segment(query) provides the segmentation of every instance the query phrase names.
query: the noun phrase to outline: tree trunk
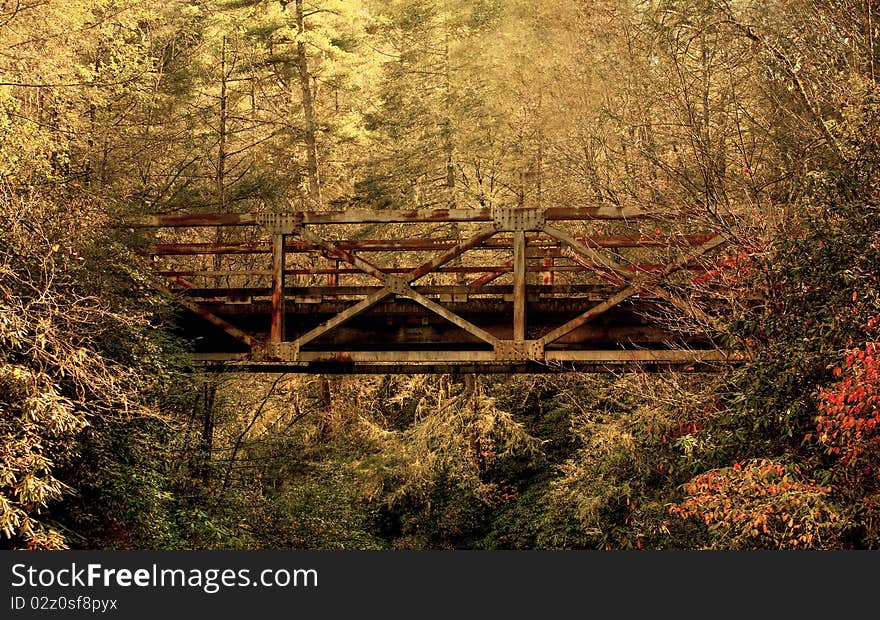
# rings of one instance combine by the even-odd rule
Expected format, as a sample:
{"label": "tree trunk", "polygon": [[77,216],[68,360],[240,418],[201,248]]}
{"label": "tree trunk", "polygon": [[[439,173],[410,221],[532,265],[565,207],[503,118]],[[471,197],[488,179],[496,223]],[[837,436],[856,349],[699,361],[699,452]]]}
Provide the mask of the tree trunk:
{"label": "tree trunk", "polygon": [[297,43],[297,70],[301,89],[304,118],[304,126],[307,162],[307,170],[309,186],[309,198],[315,207],[320,207],[322,203],[321,188],[318,164],[317,147],[316,124],[313,97],[308,69],[308,63],[305,42],[301,40],[305,32],[303,9],[303,0],[296,0],[295,5],[297,30],[299,39]]}
{"label": "tree trunk", "polygon": [[221,85],[219,118],[218,159],[215,181],[219,204],[220,212],[226,212],[227,203],[226,196],[225,177],[227,156],[228,94],[228,81],[226,52],[227,48],[227,40],[225,35],[222,39],[221,56]]}
{"label": "tree trunk", "polygon": [[[215,182],[219,211],[224,214],[227,210],[226,177],[228,127],[228,92],[227,51],[227,39],[224,35],[221,46],[220,102],[218,130],[218,157],[216,171]],[[218,272],[223,270],[221,254],[216,254],[213,259],[213,269]],[[215,243],[219,244],[225,242],[223,227],[217,227],[215,234]],[[219,277],[216,284],[222,287],[222,282]],[[226,277],[226,286],[229,286],[229,279]]]}
{"label": "tree trunk", "polygon": [[201,442],[201,457],[199,467],[199,476],[204,484],[209,484],[211,476],[211,464],[213,448],[214,422],[214,404],[216,392],[216,386],[207,380],[203,387],[203,422]]}
{"label": "tree trunk", "polygon": [[[85,186],[90,187],[92,183],[93,161],[93,153],[95,142],[97,107],[94,101],[90,101],[88,110],[89,128],[87,143],[87,150],[83,176]],[[99,41],[97,45],[95,59],[93,67],[94,71],[93,83],[97,81],[99,72],[101,65],[101,56],[103,52],[103,44]]]}

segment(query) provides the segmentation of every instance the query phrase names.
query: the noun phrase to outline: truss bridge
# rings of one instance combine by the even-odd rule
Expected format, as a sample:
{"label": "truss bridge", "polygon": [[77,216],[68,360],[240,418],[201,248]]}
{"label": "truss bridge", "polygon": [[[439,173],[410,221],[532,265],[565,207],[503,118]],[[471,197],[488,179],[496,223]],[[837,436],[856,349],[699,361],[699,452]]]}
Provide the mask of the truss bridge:
{"label": "truss bridge", "polygon": [[212,369],[279,372],[342,373],[473,373],[500,372],[714,370],[743,360],[742,354],[717,347],[714,327],[727,311],[720,276],[725,268],[717,256],[727,240],[715,232],[695,229],[688,220],[671,221],[626,208],[509,208],[313,211],[267,213],[147,215],[121,223],[138,234],[138,249],[154,270],[156,287],[177,300],[182,308],[177,329],[193,344],[196,358]]}

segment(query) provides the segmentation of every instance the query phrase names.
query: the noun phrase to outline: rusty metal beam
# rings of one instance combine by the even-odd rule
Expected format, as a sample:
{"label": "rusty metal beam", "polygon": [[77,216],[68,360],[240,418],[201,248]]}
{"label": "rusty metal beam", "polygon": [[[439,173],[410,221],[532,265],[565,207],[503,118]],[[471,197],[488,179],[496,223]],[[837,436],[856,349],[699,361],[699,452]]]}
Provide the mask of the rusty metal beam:
{"label": "rusty metal beam", "polygon": [[[158,274],[168,278],[181,277],[211,277],[244,276],[256,277],[272,275],[272,271],[268,269],[222,270],[177,270],[159,270]],[[434,269],[432,273],[475,274],[495,270],[500,275],[511,272],[513,267],[504,265],[491,265],[489,266],[469,266],[443,267]],[[364,273],[359,269],[335,268],[329,267],[316,269],[302,268],[289,268],[284,270],[284,275],[351,275]],[[386,275],[403,274],[410,274],[414,268],[406,267],[397,267],[393,268],[383,267],[379,270]],[[558,266],[557,271],[581,271],[570,266]],[[196,288],[193,284],[186,288]]]}
{"label": "rusty metal beam", "polygon": [[[571,362],[577,361],[612,364],[627,363],[673,363],[684,364],[702,362],[725,362],[732,359],[739,360],[743,358],[742,354],[726,352],[714,349],[702,350],[680,349],[664,349],[650,350],[646,349],[626,350],[546,351],[546,362],[562,361]],[[297,362],[371,362],[406,363],[419,362],[423,363],[444,362],[494,362],[519,361],[500,359],[494,351],[415,351],[299,351]]]}
{"label": "rusty metal beam", "polygon": [[539,341],[545,347],[569,332],[609,310],[628,298],[654,285],[661,280],[679,270],[691,260],[725,244],[727,240],[721,235],[716,235],[699,247],[696,251],[678,259],[657,274],[652,274],[644,278],[630,280],[631,284],[605,301],[597,305],[559,327],[544,335]]}
{"label": "rusty metal beam", "polygon": [[326,252],[331,256],[342,260],[386,284],[388,276],[378,267],[372,263],[361,258],[349,251],[341,249],[334,244],[325,240],[305,229],[298,232],[301,237],[315,244]]}
{"label": "rusty metal beam", "polygon": [[513,270],[513,261],[511,260],[505,263],[501,270],[494,271],[486,273],[484,275],[477,278],[468,283],[467,286],[474,289],[481,288],[507,273]]}
{"label": "rusty metal beam", "polygon": [[205,214],[153,214],[123,218],[120,223],[120,227],[135,228],[168,227],[234,226],[257,225],[257,213],[207,213]]}
{"label": "rusty metal beam", "polygon": [[627,280],[620,275],[610,270],[596,264],[596,262],[583,257],[569,247],[565,258],[596,274],[604,280],[610,283],[618,286],[624,284]]}
{"label": "rusty metal beam", "polygon": [[438,315],[442,317],[480,339],[492,345],[493,347],[498,345],[499,341],[495,336],[454,313],[414,290],[411,289],[405,293],[406,297],[418,303]]}
{"label": "rusty metal beam", "polygon": [[542,285],[549,286],[554,284],[554,273],[556,265],[553,257],[542,259],[541,263],[540,278],[540,284]]}
{"label": "rusty metal beam", "polygon": [[[267,254],[272,253],[272,242],[254,242],[201,243],[168,243],[148,244],[137,248],[138,253],[149,256],[177,256],[190,255]],[[288,241],[285,249],[289,252],[294,251],[291,247],[291,242]]]}
{"label": "rusty metal beam", "polygon": [[356,316],[368,310],[390,295],[391,293],[387,288],[383,288],[378,291],[370,295],[360,302],[354,305],[294,340],[291,344],[295,347],[300,347]]}
{"label": "rusty metal beam", "polygon": [[[469,296],[466,301],[459,295],[460,301],[448,301],[452,296],[430,297],[444,307],[494,333],[497,326],[504,326],[505,331],[499,333],[499,337],[510,338],[512,307],[512,294],[506,298]],[[295,330],[299,334],[346,309],[363,298],[352,299],[329,296],[306,295],[301,297],[288,297],[286,301],[287,328]],[[529,293],[530,311],[534,305],[535,328],[542,326],[545,332],[584,312],[597,303],[608,299],[610,293],[597,293],[575,298],[541,296]],[[372,323],[377,330],[404,328],[416,325],[445,324],[445,319],[433,314],[412,300],[390,297],[370,311],[370,316],[363,319]],[[267,325],[271,310],[269,300],[234,298],[200,302],[202,306],[221,317],[233,321],[233,317],[239,317],[254,329],[261,329],[263,322]],[[631,324],[642,325],[649,320],[646,314],[657,310],[658,304],[667,305],[660,297],[633,297],[626,308],[622,308],[606,321],[586,324],[592,329],[599,328],[610,329]],[[707,308],[724,309],[723,301],[708,302]],[[291,331],[287,339],[294,339]],[[296,327],[291,323],[295,317]]]}
{"label": "rusty metal beam", "polygon": [[[356,324],[353,320],[326,333],[309,344],[309,348],[340,350],[363,347],[366,343],[375,342],[378,349],[397,350],[403,347],[418,348],[430,343],[436,345],[441,342],[444,349],[475,345],[482,342],[474,336],[450,324],[438,315],[428,324],[408,320],[411,315],[397,314],[402,320],[388,326],[387,316],[380,315],[384,306],[393,306],[386,301],[379,304],[373,309],[377,314],[373,317],[362,317]],[[589,348],[601,343],[637,343],[643,345],[660,345],[680,339],[680,334],[651,325],[603,326],[587,324],[562,337],[554,346],[580,349]],[[509,323],[503,322],[500,316],[498,321],[490,324],[483,323],[482,327],[499,339],[509,338]],[[294,334],[289,334],[288,338],[294,339]],[[423,313],[430,312],[422,308]]]}
{"label": "rusty metal beam", "polygon": [[669,291],[658,285],[652,286],[645,286],[644,291],[666,301],[680,310],[690,317],[719,332],[723,330],[715,318],[707,314],[701,309],[678,295]]}
{"label": "rusty metal beam", "polygon": [[525,232],[519,231],[514,233],[514,282],[513,303],[514,307],[513,326],[513,338],[516,342],[525,340],[526,326],[526,240]]}
{"label": "rusty metal beam", "polygon": [[[158,274],[168,278],[183,277],[211,277],[246,276],[256,277],[273,275],[271,269],[219,270],[194,270],[177,269],[173,270],[159,270]],[[512,260],[509,265],[461,266],[435,268],[432,273],[473,274],[494,274],[490,281],[504,274],[513,272]],[[350,269],[334,267],[326,268],[289,268],[284,270],[284,275],[350,275],[364,273],[359,269]],[[602,275],[602,271],[583,259],[568,257],[580,266],[554,264],[551,273],[581,272],[585,269],[596,272]],[[642,272],[648,273],[662,271],[666,265],[658,264],[641,264],[623,267],[633,273]],[[408,274],[414,270],[409,267],[382,267],[378,269],[387,275]],[[543,273],[548,271],[544,266],[526,265],[527,273]],[[703,264],[685,265],[683,269],[694,271],[705,271]],[[607,278],[609,282],[619,285],[620,280]],[[193,284],[186,285],[180,284],[189,288],[195,288]],[[479,287],[482,278],[475,281]],[[530,257],[527,250],[526,258]]]}
{"label": "rusty metal beam", "polygon": [[629,271],[622,265],[612,259],[593,249],[581,243],[573,237],[564,231],[553,226],[545,225],[543,232],[565,244],[573,250],[592,261],[598,266],[604,267],[621,276],[624,280],[628,280],[630,276]]}
{"label": "rusty metal beam", "polygon": [[[392,223],[453,222],[493,222],[493,211],[489,208],[472,209],[447,209],[387,210],[355,209],[328,212],[306,211],[281,214],[301,224],[347,224]],[[260,213],[220,214],[155,214],[125,218],[119,223],[123,227],[133,228],[166,227],[238,226],[257,225]],[[543,209],[543,216],[547,221],[566,220],[612,220],[650,218],[654,215],[641,209],[602,206],[598,207],[560,207]]]}
{"label": "rusty metal beam", "polygon": [[731,359],[720,362],[713,361],[677,362],[575,362],[555,361],[551,363],[529,361],[503,362],[389,362],[266,362],[214,359],[207,355],[198,359],[206,372],[288,373],[300,373],[334,375],[445,374],[471,375],[476,374],[513,374],[517,373],[550,374],[572,372],[606,374],[610,372],[645,373],[714,373],[721,372],[741,362]]}
{"label": "rusty metal beam", "polygon": [[[271,254],[272,242],[252,241],[219,243],[161,243],[144,245],[137,249],[141,254],[153,256],[235,254]],[[334,245],[341,249],[362,252],[426,251],[445,250],[456,246],[460,241],[452,239],[411,238],[383,240],[379,239],[349,240],[334,241]],[[609,248],[663,247],[678,244],[694,246],[704,243],[714,235],[702,235],[664,236],[652,237],[632,235],[577,237],[578,241],[590,247]],[[285,246],[286,253],[303,253],[315,251],[319,247],[312,243],[287,239]],[[513,246],[512,238],[502,236],[486,240],[482,245],[487,249],[511,250]],[[558,242],[534,239],[530,241],[530,255],[537,256],[540,250],[558,248]]]}
{"label": "rusty metal beam", "polygon": [[284,274],[285,260],[284,235],[276,234],[273,238],[272,269],[271,274],[271,302],[272,306],[270,336],[270,343],[278,343],[284,340],[284,311],[285,307],[284,294]]}
{"label": "rusty metal beam", "polygon": [[340,273],[339,260],[335,260],[333,269],[327,275],[326,281],[326,285],[330,287],[339,287],[339,277]]}
{"label": "rusty metal beam", "polygon": [[171,277],[171,280],[181,287],[185,289],[192,289],[196,288],[196,285],[181,276],[185,274],[180,274]]}
{"label": "rusty metal beam", "polygon": [[612,363],[638,362],[643,363],[677,363],[718,362],[743,361],[748,358],[741,352],[729,352],[716,349],[699,350],[687,349],[637,349],[635,350],[623,350],[601,351],[550,350],[545,352],[545,360],[549,362],[556,361],[566,361]]}
{"label": "rusty metal beam", "polygon": [[248,334],[224,319],[189,300],[176,295],[168,288],[162,284],[150,278],[151,285],[154,289],[172,299],[185,308],[222,330],[234,339],[252,349],[255,343],[254,339]]}
{"label": "rusty metal beam", "polygon": [[608,299],[594,306],[585,312],[553,330],[541,337],[538,341],[545,347],[567,334],[616,306],[639,291],[639,287],[629,286],[614,295]]}
{"label": "rusty metal beam", "polygon": [[576,238],[586,246],[596,248],[624,248],[647,247],[694,246],[698,246],[707,242],[713,237],[714,233],[704,234],[670,235],[592,235]]}
{"label": "rusty metal beam", "polygon": [[465,253],[466,252],[477,247],[497,233],[494,227],[489,227],[481,230],[468,239],[459,243],[442,254],[427,262],[413,269],[405,275],[405,281],[412,283]]}
{"label": "rusty metal beam", "polygon": [[728,243],[728,239],[721,235],[715,235],[706,242],[702,244],[694,251],[684,256],[669,264],[663,271],[656,275],[652,274],[644,281],[653,283],[685,268],[693,260]]}
{"label": "rusty metal beam", "polygon": [[[550,286],[527,286],[527,293],[537,295],[551,294],[593,297],[599,296],[604,300],[614,289],[608,286],[593,284],[557,284]],[[468,294],[491,295],[513,295],[513,285],[488,285],[478,289],[473,288],[469,285],[428,285],[412,287],[417,291],[425,295],[464,295]],[[368,295],[382,288],[381,286],[354,286],[342,285],[337,287],[285,287],[285,296],[289,298],[300,296],[321,296],[336,297]],[[203,288],[180,291],[192,299],[207,300],[235,297],[269,298],[271,291],[268,287],[241,287],[239,288]]]}

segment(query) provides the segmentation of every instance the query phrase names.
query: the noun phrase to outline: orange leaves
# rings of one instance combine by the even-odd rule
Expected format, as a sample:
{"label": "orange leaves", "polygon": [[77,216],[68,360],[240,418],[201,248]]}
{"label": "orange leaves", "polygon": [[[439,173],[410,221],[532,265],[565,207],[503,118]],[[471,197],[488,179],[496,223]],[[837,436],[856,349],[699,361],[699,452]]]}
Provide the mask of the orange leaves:
{"label": "orange leaves", "polygon": [[797,467],[766,459],[755,459],[735,464],[731,467],[710,471],[695,478],[684,487],[688,497],[670,508],[670,513],[683,519],[694,519],[703,523],[714,536],[717,548],[801,548],[815,546],[835,546],[842,519],[828,497],[830,487],[819,485],[803,476]]}

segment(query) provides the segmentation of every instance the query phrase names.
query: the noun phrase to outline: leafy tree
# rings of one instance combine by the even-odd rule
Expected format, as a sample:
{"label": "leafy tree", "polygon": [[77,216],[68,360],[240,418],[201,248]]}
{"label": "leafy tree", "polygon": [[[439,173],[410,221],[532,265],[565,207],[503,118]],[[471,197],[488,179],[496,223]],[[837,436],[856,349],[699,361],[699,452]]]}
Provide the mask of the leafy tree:
{"label": "leafy tree", "polygon": [[842,547],[846,522],[840,508],[834,504],[830,496],[831,488],[818,485],[812,480],[805,479],[799,467],[765,459],[755,459],[726,468],[707,472],[690,481],[686,487],[687,499],[671,507],[672,514],[685,519],[692,518],[705,523],[712,536],[711,547],[719,549],[833,549]]}
{"label": "leafy tree", "polygon": [[[2,468],[2,531],[7,543],[50,548],[65,544],[48,508],[69,492],[78,492],[76,477],[61,476],[60,471],[82,463],[79,440],[114,421],[156,418],[162,415],[155,399],[165,390],[179,389],[176,355],[169,339],[160,336],[153,322],[165,309],[148,298],[143,303],[131,299],[130,288],[140,286],[129,271],[125,251],[110,235],[105,216],[90,203],[68,196],[63,202],[58,195],[26,194],[5,186],[0,194],[0,211],[4,225],[0,230],[0,382],[4,399],[0,400],[4,441]],[[107,260],[107,247],[118,250],[116,263]],[[136,490],[139,482],[129,480],[129,490]]]}

